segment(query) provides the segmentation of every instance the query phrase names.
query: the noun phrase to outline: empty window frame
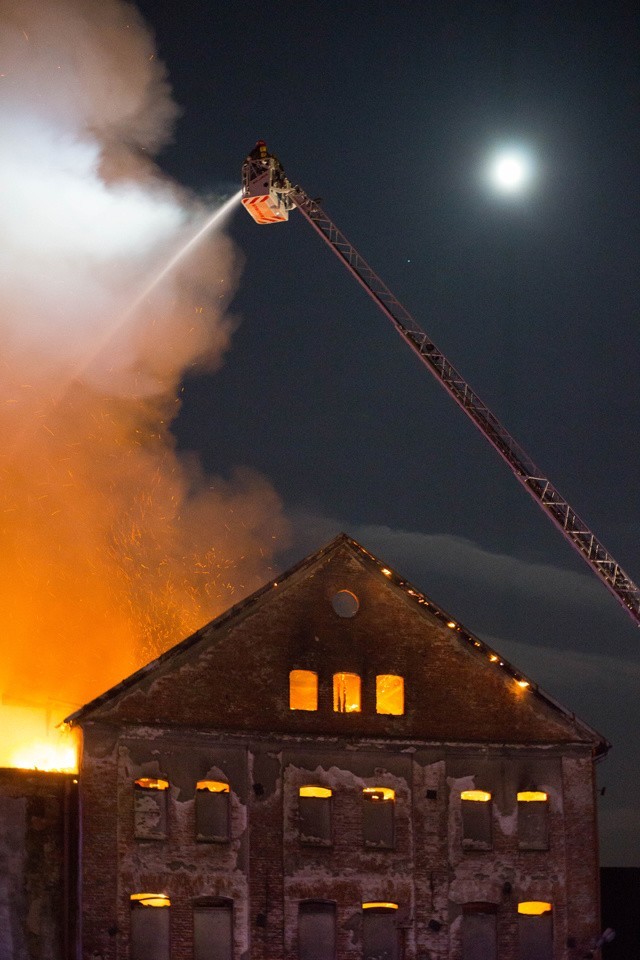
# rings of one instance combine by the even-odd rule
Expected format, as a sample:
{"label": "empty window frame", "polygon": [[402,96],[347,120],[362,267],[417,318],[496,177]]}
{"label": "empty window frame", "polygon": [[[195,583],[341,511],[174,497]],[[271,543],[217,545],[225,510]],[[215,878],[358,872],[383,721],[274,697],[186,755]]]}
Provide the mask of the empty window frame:
{"label": "empty window frame", "polygon": [[518,960],[553,960],[553,931],[552,904],[548,902],[536,901],[527,901],[518,903]]}
{"label": "empty window frame", "polygon": [[462,836],[463,848],[469,850],[489,850],[492,845],[492,797],[488,791],[474,789],[461,792]]}
{"label": "empty window frame", "polygon": [[394,845],[395,790],[387,787],[365,787],[362,792],[363,804],[362,822],[363,842],[365,847],[385,849],[391,849]]}
{"label": "empty window frame", "polygon": [[298,960],[335,960],[336,952],[336,912],[335,903],[324,901],[303,901],[299,904],[298,927]]}
{"label": "empty window frame", "polygon": [[366,902],[362,904],[363,912],[362,938],[363,942],[363,960],[398,960],[399,955],[398,932],[396,924],[397,904],[389,902]]}
{"label": "empty window frame", "polygon": [[134,832],[136,839],[165,839],[167,834],[167,799],[169,784],[166,779],[142,777],[135,781],[134,788]]}
{"label": "empty window frame", "polygon": [[540,791],[522,791],[517,794],[518,822],[518,840],[519,848],[525,850],[547,850],[549,845],[548,826],[548,796],[546,792]]}
{"label": "empty window frame", "polygon": [[289,675],[289,706],[291,710],[296,710],[317,711],[318,707],[318,674],[312,671],[295,669],[291,671]]}
{"label": "empty window frame", "polygon": [[130,960],[169,960],[169,934],[170,900],[166,895],[155,893],[139,893],[131,895],[130,902],[131,906],[130,917],[131,924],[130,937]]}
{"label": "empty window frame", "polygon": [[496,908],[495,904],[485,903],[471,903],[463,905],[462,928],[462,960],[497,960],[497,941]]}
{"label": "empty window frame", "polygon": [[376,711],[378,714],[393,715],[400,715],[404,714],[404,681],[403,677],[396,675],[385,675],[376,675]]}
{"label": "empty window frame", "polygon": [[340,672],[333,675],[333,708],[335,712],[347,713],[360,712],[361,708],[361,678],[358,674]]}
{"label": "empty window frame", "polygon": [[196,840],[206,842],[224,842],[229,840],[229,803],[230,797],[229,784],[221,781],[207,780],[197,781],[195,799]]}
{"label": "empty window frame", "polygon": [[233,905],[231,900],[224,898],[201,898],[194,903],[193,914],[193,960],[233,960]]}
{"label": "empty window frame", "polygon": [[329,847],[332,843],[332,789],[316,785],[307,785],[299,788],[298,806],[299,820],[299,836],[302,843]]}

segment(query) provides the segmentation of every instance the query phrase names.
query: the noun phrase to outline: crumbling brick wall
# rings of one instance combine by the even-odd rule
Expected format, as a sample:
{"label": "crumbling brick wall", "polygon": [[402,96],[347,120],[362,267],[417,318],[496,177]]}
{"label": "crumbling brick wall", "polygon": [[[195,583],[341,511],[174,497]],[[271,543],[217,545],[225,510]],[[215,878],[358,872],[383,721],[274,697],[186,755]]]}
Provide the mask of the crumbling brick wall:
{"label": "crumbling brick wall", "polygon": [[70,775],[11,769],[0,769],[0,959],[5,960],[70,960],[75,946],[73,938],[75,899],[76,855],[75,837],[76,815],[74,777]]}

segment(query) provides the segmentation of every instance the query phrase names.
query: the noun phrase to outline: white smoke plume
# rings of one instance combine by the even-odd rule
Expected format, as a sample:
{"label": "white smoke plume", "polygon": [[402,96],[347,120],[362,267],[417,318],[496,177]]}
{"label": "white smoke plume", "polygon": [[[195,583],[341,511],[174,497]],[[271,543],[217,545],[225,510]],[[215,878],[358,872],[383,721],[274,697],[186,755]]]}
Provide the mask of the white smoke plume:
{"label": "white smoke plume", "polygon": [[177,111],[151,36],[134,7],[120,0],[0,0],[0,431],[3,439],[0,451],[0,691],[8,702],[38,698],[81,704],[248,592],[267,577],[272,555],[288,534],[279,499],[264,479],[241,470],[230,482],[205,476],[195,462],[178,458],[169,427],[178,410],[179,383],[186,370],[216,367],[228,346],[234,323],[225,314],[238,277],[238,255],[221,232],[210,234],[131,311],[148,283],[212,212],[160,174],[151,157],[170,135]]}

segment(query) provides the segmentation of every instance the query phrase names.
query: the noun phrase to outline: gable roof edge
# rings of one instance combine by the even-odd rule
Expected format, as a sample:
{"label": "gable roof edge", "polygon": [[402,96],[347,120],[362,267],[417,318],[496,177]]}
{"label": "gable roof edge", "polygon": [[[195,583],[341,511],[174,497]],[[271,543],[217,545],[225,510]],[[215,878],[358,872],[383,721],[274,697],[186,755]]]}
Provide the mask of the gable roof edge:
{"label": "gable roof edge", "polygon": [[373,569],[389,583],[402,591],[406,597],[455,633],[459,642],[477,654],[486,654],[502,672],[523,685],[572,725],[580,730],[587,740],[592,741],[595,758],[603,758],[612,746],[609,741],[524,674],[404,578],[392,570],[354,539],[342,531],[324,546],[306,557],[215,618],[144,666],[80,708],[65,719],[63,723],[78,724],[92,713],[118,697],[154,671],[188,650],[203,638],[206,631],[219,629],[240,615],[249,613],[261,603],[269,594],[294,576],[317,563],[341,545],[346,545],[369,567]]}

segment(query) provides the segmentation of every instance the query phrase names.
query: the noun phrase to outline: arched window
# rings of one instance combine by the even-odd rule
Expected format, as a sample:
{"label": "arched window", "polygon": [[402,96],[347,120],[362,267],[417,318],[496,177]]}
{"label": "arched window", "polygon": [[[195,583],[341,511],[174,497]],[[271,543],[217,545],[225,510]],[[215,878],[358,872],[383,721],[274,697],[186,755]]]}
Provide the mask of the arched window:
{"label": "arched window", "polygon": [[363,926],[362,930],[363,948],[363,960],[398,960],[399,954],[398,933],[396,923],[397,903],[381,901],[362,903],[363,915]]}
{"label": "arched window", "polygon": [[298,918],[298,960],[334,960],[336,953],[336,912],[335,903],[328,901],[321,901],[309,900],[300,902]]}
{"label": "arched window", "polygon": [[553,931],[552,904],[545,901],[523,901],[518,904],[518,960],[553,960]]}
{"label": "arched window", "polygon": [[212,842],[223,842],[229,840],[229,801],[230,797],[229,784],[221,781],[207,780],[197,781],[195,799],[196,837],[197,841]]}
{"label": "arched window", "polygon": [[361,708],[361,676],[351,673],[342,672],[334,674],[333,681],[333,703],[334,711],[343,713],[360,712]]}
{"label": "arched window", "polygon": [[296,669],[291,671],[289,675],[289,706],[291,710],[296,710],[317,711],[318,707],[318,674],[309,670],[300,670]]}
{"label": "arched window", "polygon": [[299,788],[298,810],[299,814],[299,834],[301,843],[325,846],[329,846],[332,842],[332,789],[317,785],[307,785]]}
{"label": "arched window", "polygon": [[195,901],[193,908],[193,927],[194,945],[193,960],[233,960],[233,903],[230,899],[224,898],[204,897]]}
{"label": "arched window", "polygon": [[518,819],[518,841],[520,849],[541,850],[548,850],[548,796],[546,792],[528,790],[517,793]]}
{"label": "arched window", "polygon": [[136,839],[165,839],[167,834],[167,799],[169,783],[166,779],[158,778],[142,777],[135,781],[134,788],[134,831]]}
{"label": "arched window", "polygon": [[491,794],[485,790],[474,789],[461,792],[461,801],[463,848],[470,850],[487,850],[491,848],[492,842],[492,834],[491,825],[492,813]]}
{"label": "arched window", "polygon": [[152,957],[156,960],[169,960],[169,928],[170,900],[164,893],[133,893],[130,898],[131,911],[130,916],[131,927],[130,936],[131,947],[130,952],[131,960],[148,960]]}
{"label": "arched window", "polygon": [[363,802],[363,816],[362,825],[364,846],[374,848],[394,848],[394,829],[395,791],[387,787],[365,787],[362,792]]}
{"label": "arched window", "polygon": [[396,675],[376,675],[376,711],[378,714],[395,715],[402,715],[404,712],[404,681],[403,677]]}

